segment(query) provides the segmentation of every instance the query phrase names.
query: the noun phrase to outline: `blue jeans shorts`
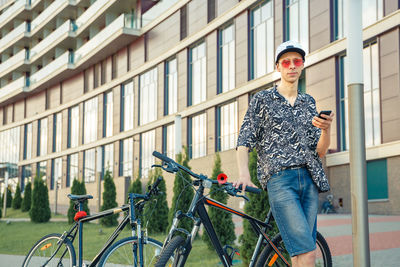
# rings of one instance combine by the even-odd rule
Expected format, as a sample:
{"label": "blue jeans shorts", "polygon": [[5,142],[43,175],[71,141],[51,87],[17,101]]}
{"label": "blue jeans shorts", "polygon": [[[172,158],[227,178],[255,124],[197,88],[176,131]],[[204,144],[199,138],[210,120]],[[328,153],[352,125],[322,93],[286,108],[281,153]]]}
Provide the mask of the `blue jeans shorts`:
{"label": "blue jeans shorts", "polygon": [[267,188],[271,209],[285,245],[285,246],[291,257],[308,252],[312,251],[316,249],[316,223],[318,207],[318,190],[313,181],[307,169],[303,166],[302,168],[288,169],[279,172],[273,175],[267,182]]}

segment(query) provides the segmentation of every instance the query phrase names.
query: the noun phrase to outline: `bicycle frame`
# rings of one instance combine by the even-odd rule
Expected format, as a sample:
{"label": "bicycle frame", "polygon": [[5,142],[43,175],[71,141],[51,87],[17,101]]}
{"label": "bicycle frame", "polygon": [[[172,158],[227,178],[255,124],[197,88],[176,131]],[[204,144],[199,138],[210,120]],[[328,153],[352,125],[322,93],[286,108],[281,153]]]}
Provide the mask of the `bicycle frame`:
{"label": "bicycle frame", "polygon": [[[114,231],[110,236],[103,247],[97,255],[93,259],[89,267],[96,266],[99,261],[104,253],[112,244],[116,239],[127,224],[131,222],[132,228],[132,236],[134,236],[137,231],[138,240],[137,244],[134,244],[133,247],[134,258],[137,259],[137,253],[139,248],[139,255],[141,260],[143,257],[143,235],[141,229],[141,224],[140,219],[135,217],[135,208],[134,199],[138,196],[143,196],[136,194],[129,194],[133,196],[130,199],[130,205],[124,205],[120,207],[107,210],[101,212],[96,214],[87,216],[74,223],[74,224],[68,232],[64,232],[61,238],[62,242],[66,238],[70,238],[71,244],[78,233],[78,267],[82,267],[83,263],[83,224],[91,221],[122,212],[131,210],[130,214],[125,215],[125,216]],[[79,204],[79,211],[83,211],[83,204],[81,201]],[[140,259],[140,267],[143,267],[143,263]],[[136,230],[133,224],[134,222],[136,222]],[[137,264],[135,261],[135,267]]]}
{"label": "bicycle frame", "polygon": [[[272,227],[268,223],[271,217],[269,211],[266,222],[261,221],[242,212],[236,210],[216,201],[204,196],[203,197],[204,189],[203,183],[201,183],[194,197],[187,213],[185,214],[177,212],[170,231],[166,241],[171,238],[173,233],[177,231],[185,232],[185,230],[179,229],[177,227],[180,218],[185,217],[191,218],[194,222],[194,226],[190,234],[187,231],[188,237],[185,246],[185,252],[180,260],[178,258],[178,266],[184,266],[187,258],[191,250],[192,244],[202,222],[207,232],[214,247],[224,267],[232,266],[232,259],[223,248],[217,236],[207,212],[205,205],[211,206],[236,215],[248,220],[250,224],[259,236],[259,241],[252,257],[253,264],[263,241],[268,242],[277,254],[288,267],[290,265],[265,232],[265,229]],[[198,218],[194,217],[197,212]]]}

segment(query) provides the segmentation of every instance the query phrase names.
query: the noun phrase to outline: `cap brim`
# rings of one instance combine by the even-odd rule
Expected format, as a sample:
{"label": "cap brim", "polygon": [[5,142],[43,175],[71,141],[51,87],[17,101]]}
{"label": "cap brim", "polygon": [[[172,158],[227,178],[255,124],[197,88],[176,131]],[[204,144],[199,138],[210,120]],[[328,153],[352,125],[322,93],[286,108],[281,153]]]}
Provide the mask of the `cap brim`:
{"label": "cap brim", "polygon": [[276,58],[276,63],[277,63],[281,56],[286,53],[289,52],[296,52],[300,54],[302,57],[304,61],[305,53],[305,51],[299,48],[293,47],[294,48],[289,48],[285,49],[278,54]]}

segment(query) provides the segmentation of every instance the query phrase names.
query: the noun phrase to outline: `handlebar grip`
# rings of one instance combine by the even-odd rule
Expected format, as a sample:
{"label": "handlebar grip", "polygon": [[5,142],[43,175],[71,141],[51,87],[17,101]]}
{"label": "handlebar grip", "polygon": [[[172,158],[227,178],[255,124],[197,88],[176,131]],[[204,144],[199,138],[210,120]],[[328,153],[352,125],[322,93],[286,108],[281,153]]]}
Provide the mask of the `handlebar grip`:
{"label": "handlebar grip", "polygon": [[154,181],[153,188],[157,188],[157,187],[162,180],[163,179],[162,176],[159,176],[155,182]]}
{"label": "handlebar grip", "polygon": [[153,151],[152,155],[158,158],[167,163],[174,162],[173,160],[166,156],[162,154],[157,151]]}
{"label": "handlebar grip", "polygon": [[[245,192],[246,191],[252,193],[259,194],[263,191],[261,189],[249,186],[246,186]],[[240,184],[239,189],[242,190],[242,185],[241,186]]]}

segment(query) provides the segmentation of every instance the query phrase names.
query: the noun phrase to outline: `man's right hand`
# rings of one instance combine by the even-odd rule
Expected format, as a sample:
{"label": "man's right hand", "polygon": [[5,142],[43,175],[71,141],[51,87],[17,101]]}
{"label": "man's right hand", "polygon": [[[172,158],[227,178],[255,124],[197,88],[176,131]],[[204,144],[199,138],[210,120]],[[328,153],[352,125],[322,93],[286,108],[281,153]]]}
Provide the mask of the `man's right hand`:
{"label": "man's right hand", "polygon": [[257,186],[252,183],[250,176],[244,175],[245,176],[240,176],[238,181],[233,182],[233,186],[238,189],[241,184],[243,189],[244,189],[248,186],[254,187],[257,188]]}

